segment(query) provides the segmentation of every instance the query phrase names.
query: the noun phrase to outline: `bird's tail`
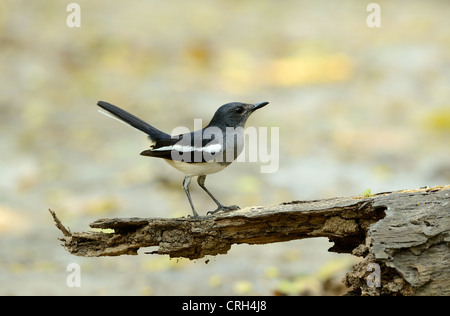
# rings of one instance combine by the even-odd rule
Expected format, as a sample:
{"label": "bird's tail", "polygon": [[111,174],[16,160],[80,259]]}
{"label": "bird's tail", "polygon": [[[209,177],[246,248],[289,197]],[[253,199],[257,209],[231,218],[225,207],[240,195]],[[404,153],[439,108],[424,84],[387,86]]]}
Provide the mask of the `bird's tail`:
{"label": "bird's tail", "polygon": [[101,113],[118,120],[124,122],[137,129],[149,135],[151,140],[156,140],[170,138],[171,136],[155,128],[144,121],[122,109],[109,103],[102,101],[98,101],[97,105],[106,111],[99,110]]}

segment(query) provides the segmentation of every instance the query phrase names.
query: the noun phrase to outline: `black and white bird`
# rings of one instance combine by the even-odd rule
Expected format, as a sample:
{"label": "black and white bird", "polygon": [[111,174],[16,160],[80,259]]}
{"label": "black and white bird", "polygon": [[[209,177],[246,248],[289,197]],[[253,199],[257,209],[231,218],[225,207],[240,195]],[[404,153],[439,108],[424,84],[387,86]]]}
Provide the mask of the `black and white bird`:
{"label": "black and white bird", "polygon": [[189,201],[194,217],[198,217],[190,195],[189,188],[192,177],[198,176],[197,183],[213,200],[217,205],[217,209],[207,213],[212,214],[221,211],[230,211],[239,209],[237,205],[225,206],[220,203],[205,186],[205,180],[207,175],[221,171],[232,163],[242,151],[244,146],[244,127],[248,118],[254,111],[263,107],[270,102],[265,102],[250,104],[238,102],[229,103],[221,106],[216,112],[210,122],[205,128],[189,133],[172,136],[159,130],[124,110],[107,102],[99,101],[97,105],[102,108],[101,113],[126,123],[147,134],[151,143],[150,149],[143,151],[140,155],[162,158],[170,165],[184,173],[183,187]]}

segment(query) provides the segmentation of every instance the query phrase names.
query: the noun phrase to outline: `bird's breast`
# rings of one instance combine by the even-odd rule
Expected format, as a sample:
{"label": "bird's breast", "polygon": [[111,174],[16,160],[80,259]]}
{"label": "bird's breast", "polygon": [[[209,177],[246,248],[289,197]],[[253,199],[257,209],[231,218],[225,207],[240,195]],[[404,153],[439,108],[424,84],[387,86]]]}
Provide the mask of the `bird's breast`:
{"label": "bird's breast", "polygon": [[184,173],[185,175],[190,176],[206,175],[216,173],[226,168],[230,163],[219,163],[214,161],[208,162],[196,163],[192,163],[181,161],[176,161],[168,159],[164,159],[169,165]]}

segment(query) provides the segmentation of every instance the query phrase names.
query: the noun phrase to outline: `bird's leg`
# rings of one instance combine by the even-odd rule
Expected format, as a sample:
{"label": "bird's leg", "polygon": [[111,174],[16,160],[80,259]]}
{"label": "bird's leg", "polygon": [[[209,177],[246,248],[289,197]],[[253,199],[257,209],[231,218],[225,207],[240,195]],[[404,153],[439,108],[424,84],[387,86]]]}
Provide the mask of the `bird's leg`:
{"label": "bird's leg", "polygon": [[189,186],[191,181],[191,177],[186,175],[183,181],[183,187],[184,189],[190,204],[192,209],[193,215],[194,218],[198,218],[199,216],[197,212],[196,212],[193,204],[191,198],[189,190]]}
{"label": "bird's leg", "polygon": [[206,177],[206,175],[201,175],[200,177],[199,175],[197,181],[199,185],[212,199],[217,205],[218,206],[216,210],[207,212],[207,214],[213,214],[220,211],[226,211],[226,212],[240,209],[240,207],[236,205],[229,206],[225,206],[220,203],[205,186],[204,184]]}

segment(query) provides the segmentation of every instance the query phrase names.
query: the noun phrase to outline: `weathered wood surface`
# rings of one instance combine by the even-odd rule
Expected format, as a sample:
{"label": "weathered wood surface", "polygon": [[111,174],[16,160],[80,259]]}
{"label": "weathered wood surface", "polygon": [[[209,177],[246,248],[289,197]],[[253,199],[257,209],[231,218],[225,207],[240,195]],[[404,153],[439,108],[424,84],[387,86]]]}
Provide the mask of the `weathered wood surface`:
{"label": "weathered wood surface", "polygon": [[272,206],[254,207],[232,212],[197,218],[123,218],[101,219],[91,223],[90,227],[98,229],[113,229],[115,232],[74,232],[62,239],[67,250],[73,254],[81,256],[111,256],[127,254],[136,255],[139,248],[158,246],[157,254],[167,254],[172,257],[183,257],[191,259],[201,258],[207,255],[225,254],[233,244],[261,244],[313,237],[328,237],[336,243],[332,250],[339,252],[348,252],[365,240],[365,232],[370,224],[384,216],[384,207],[372,207],[373,199],[336,198],[327,200],[302,202],[296,201]]}
{"label": "weathered wood surface", "polygon": [[[367,197],[354,197],[309,201],[295,201],[278,205],[254,207],[228,213],[223,213],[197,218],[126,218],[100,219],[89,225],[93,228],[112,231],[69,232],[54,215],[57,226],[64,234],[63,245],[70,253],[80,256],[99,256],[136,255],[141,247],[159,247],[151,254],[166,254],[172,257],[201,258],[207,255],[225,254],[233,244],[262,244],[314,237],[326,237],[335,243],[329,251],[351,253],[364,258],[345,278],[345,284],[351,288],[350,293],[367,295],[392,294],[410,295],[415,294],[450,294],[449,244],[450,238],[450,186],[419,190],[382,193]],[[368,286],[367,278],[371,271],[366,267],[374,263],[381,267],[381,287]]]}
{"label": "weathered wood surface", "polygon": [[[428,295],[450,295],[450,185],[436,190],[397,194],[394,199],[387,197],[374,200],[373,207],[387,206],[386,216],[369,227],[366,243],[354,250],[354,254],[365,256],[363,262],[353,268],[353,272],[347,275],[348,285],[356,284],[356,292],[371,295],[375,294]],[[367,272],[367,266],[370,262],[380,264],[382,288],[368,287],[365,277],[373,271]],[[386,279],[383,287],[383,277]]]}

